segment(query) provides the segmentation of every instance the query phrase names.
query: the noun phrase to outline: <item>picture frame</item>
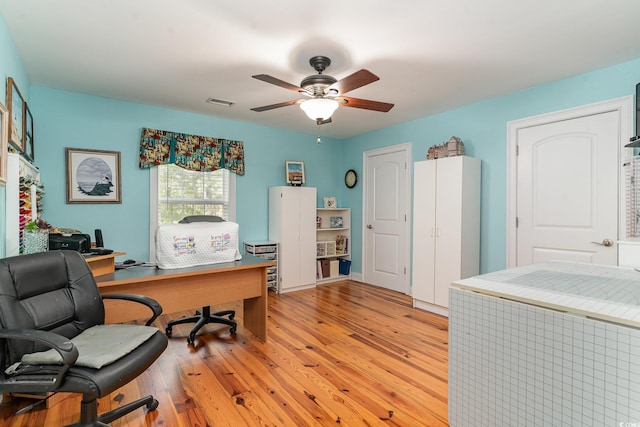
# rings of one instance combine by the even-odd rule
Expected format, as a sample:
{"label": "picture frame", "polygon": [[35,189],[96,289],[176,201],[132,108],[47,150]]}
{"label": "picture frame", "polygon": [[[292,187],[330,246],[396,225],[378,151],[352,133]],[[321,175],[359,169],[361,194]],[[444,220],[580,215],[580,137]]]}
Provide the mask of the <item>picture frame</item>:
{"label": "picture frame", "polygon": [[332,196],[328,197],[323,197],[324,208],[336,208],[337,206],[336,198]]}
{"label": "picture frame", "polygon": [[7,109],[4,105],[0,103],[0,186],[5,186],[7,178],[7,170],[8,148],[8,132],[9,114]]}
{"label": "picture frame", "polygon": [[8,142],[17,150],[22,153],[24,152],[24,128],[23,124],[24,118],[24,100],[13,77],[8,77],[7,80],[6,97],[7,105],[6,107],[9,113],[8,134]]}
{"label": "picture frame", "polygon": [[121,181],[120,152],[114,151],[83,149],[65,147],[67,200],[67,204],[80,203],[121,203]]}
{"label": "picture frame", "polygon": [[343,228],[343,217],[341,216],[331,216],[330,219],[330,228]]}
{"label": "picture frame", "polygon": [[285,167],[286,183],[294,186],[298,186],[306,183],[305,175],[304,162],[300,161],[294,161],[287,160],[285,163]]}
{"label": "picture frame", "polygon": [[33,131],[33,117],[28,105],[25,101],[24,106],[24,129],[23,133],[24,137],[24,145],[23,143],[25,157],[30,161],[33,162],[35,158],[34,148]]}

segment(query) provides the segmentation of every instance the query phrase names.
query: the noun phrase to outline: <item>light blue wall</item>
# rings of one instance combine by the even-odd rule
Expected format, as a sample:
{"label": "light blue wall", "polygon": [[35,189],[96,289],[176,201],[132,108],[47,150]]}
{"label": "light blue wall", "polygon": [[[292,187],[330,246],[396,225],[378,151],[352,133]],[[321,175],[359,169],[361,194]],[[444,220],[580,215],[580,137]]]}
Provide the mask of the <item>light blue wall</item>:
{"label": "light blue wall", "polygon": [[[363,151],[412,141],[412,153],[414,161],[424,160],[429,146],[447,141],[454,134],[464,141],[466,154],[482,159],[481,256],[481,273],[506,268],[506,248],[507,122],[531,116],[635,94],[635,86],[640,80],[640,59],[575,77],[477,103],[457,109],[352,138],[344,143],[345,157],[351,165],[356,165],[361,174]],[[362,238],[362,192],[350,192],[345,200],[352,209],[354,271],[361,271],[361,248],[359,244]]]}
{"label": "light blue wall", "polygon": [[[325,137],[322,144],[316,144],[316,136],[201,115],[41,87],[32,86],[35,144],[35,164],[41,169],[41,177],[46,189],[43,217],[55,226],[80,229],[93,235],[93,229],[102,228],[106,247],[128,252],[127,257],[148,260],[149,230],[149,169],[138,169],[138,154],[141,129],[146,127],[244,141],[246,174],[237,178],[237,221],[240,225],[240,241],[268,239],[268,187],[285,184],[284,160],[300,160],[305,162],[306,185],[317,187],[319,196],[328,193],[341,182],[338,176],[342,170],[337,152],[341,150],[342,143]],[[121,155],[122,204],[66,204],[65,147],[119,151]]]}
{"label": "light blue wall", "polygon": [[[468,155],[482,159],[481,273],[504,268],[506,263],[506,126],[508,121],[557,110],[633,94],[635,85],[640,79],[640,59],[572,78],[552,83],[341,141],[324,138],[322,145],[315,144],[315,135],[303,134],[212,117],[40,87],[31,87],[4,23],[0,21],[0,69],[5,76],[15,77],[34,115],[35,163],[41,170],[46,189],[44,218],[56,226],[78,228],[91,234],[95,228],[102,228],[107,246],[128,252],[128,257],[146,259],[148,255],[149,227],[149,171],[137,169],[138,143],[142,126],[245,141],[247,174],[237,180],[238,209],[237,220],[241,226],[241,240],[267,239],[267,187],[283,184],[285,160],[301,160],[305,162],[307,185],[318,187],[318,206],[325,195],[335,195],[340,206],[352,207],[352,270],[361,273],[362,184],[349,191],[343,184],[344,171],[354,167],[362,178],[362,157],[364,151],[411,141],[414,161],[423,160],[429,146],[441,143],[453,135],[463,138]],[[122,155],[123,204],[95,205],[66,205],[64,147],[89,148],[120,151]],[[0,225],[0,235],[4,234],[4,216]],[[4,245],[0,243],[0,253],[4,253]]]}
{"label": "light blue wall", "polygon": [[[6,102],[6,85],[7,77],[12,77],[15,81],[25,101],[30,102],[30,83],[21,60],[4,22],[0,15],[0,73],[2,84],[0,84],[1,103],[7,107]],[[5,243],[6,235],[5,231],[6,215],[6,196],[5,187],[0,187],[0,257],[5,257]]]}

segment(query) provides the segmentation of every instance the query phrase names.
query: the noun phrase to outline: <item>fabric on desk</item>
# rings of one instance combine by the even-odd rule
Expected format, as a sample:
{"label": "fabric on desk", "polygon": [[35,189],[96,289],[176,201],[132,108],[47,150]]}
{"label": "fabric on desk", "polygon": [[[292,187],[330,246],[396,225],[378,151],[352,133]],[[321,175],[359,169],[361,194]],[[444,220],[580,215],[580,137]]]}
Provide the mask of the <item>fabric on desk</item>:
{"label": "fabric on desk", "polygon": [[[104,366],[114,362],[132,351],[151,337],[158,329],[154,327],[122,324],[111,324],[109,325],[96,325],[86,330],[71,340],[78,350],[79,354],[76,365],[99,369]],[[46,351],[26,354],[21,359],[22,364],[30,365],[53,364],[62,364],[62,359],[56,350],[51,349]]]}
{"label": "fabric on desk", "polygon": [[165,269],[183,268],[216,263],[232,262],[241,258],[238,246],[239,224],[226,221],[224,222],[204,222],[169,224],[160,225],[155,234],[156,254],[156,260],[158,268]]}

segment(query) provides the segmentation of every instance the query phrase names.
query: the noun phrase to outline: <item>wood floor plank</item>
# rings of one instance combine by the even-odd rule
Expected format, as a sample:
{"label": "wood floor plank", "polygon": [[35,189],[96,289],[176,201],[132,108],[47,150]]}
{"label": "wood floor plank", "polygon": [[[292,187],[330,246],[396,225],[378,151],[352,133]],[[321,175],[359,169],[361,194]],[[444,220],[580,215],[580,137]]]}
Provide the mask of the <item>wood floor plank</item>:
{"label": "wood floor plank", "polygon": [[[194,346],[187,345],[186,341],[193,324],[175,325],[167,350],[146,372],[126,386],[100,400],[99,413],[148,394],[153,394],[160,404],[157,411],[150,412],[140,409],[113,423],[114,427],[311,426],[447,426],[448,323],[446,318],[412,308],[411,298],[399,293],[353,281],[341,281],[283,295],[269,294],[268,342],[262,342],[242,326],[242,304],[238,302],[211,309],[231,308],[236,310],[239,323],[236,336],[230,336],[228,326],[208,325],[199,333]],[[16,417],[14,412],[32,402],[22,398],[6,398],[0,407],[0,427],[57,426],[78,422],[80,396],[71,396],[48,410],[41,405],[25,414]],[[163,331],[168,321],[192,315],[192,311],[163,314],[155,323]]]}

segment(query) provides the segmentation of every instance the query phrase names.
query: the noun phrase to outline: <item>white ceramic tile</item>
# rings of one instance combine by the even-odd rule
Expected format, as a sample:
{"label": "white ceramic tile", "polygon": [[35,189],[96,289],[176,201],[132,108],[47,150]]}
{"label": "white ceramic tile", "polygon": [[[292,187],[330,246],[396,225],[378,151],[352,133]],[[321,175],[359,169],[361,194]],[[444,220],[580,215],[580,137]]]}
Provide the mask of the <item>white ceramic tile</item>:
{"label": "white ceramic tile", "polygon": [[517,300],[530,299],[538,300],[542,304],[549,304],[554,306],[588,313],[596,317],[611,317],[623,323],[630,322],[637,327],[640,323],[640,273],[633,269],[574,263],[548,262],[491,273],[462,280],[457,282],[462,286],[479,290],[507,295]]}
{"label": "white ceramic tile", "polygon": [[[622,421],[640,421],[640,341],[640,330],[580,317],[572,317],[542,308],[454,289],[452,293],[450,312],[449,401],[450,423],[453,427],[472,425],[508,426],[521,425],[614,425]],[[481,313],[481,322],[476,316]]]}

